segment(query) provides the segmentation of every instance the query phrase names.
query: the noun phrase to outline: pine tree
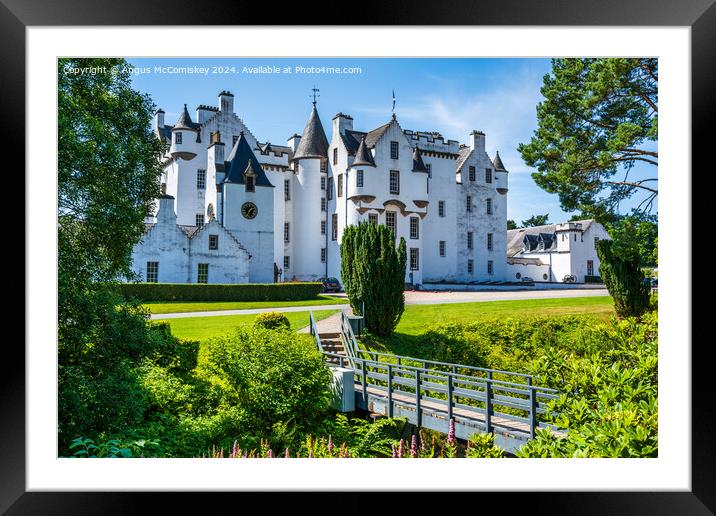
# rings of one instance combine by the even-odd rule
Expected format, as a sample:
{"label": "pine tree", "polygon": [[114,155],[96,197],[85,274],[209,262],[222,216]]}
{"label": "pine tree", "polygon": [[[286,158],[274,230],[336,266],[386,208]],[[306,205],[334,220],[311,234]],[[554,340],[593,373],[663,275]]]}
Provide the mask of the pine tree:
{"label": "pine tree", "polygon": [[[364,315],[366,328],[376,335],[382,336],[389,335],[396,327],[404,310],[404,295],[406,259],[406,243],[402,237],[396,249],[394,231],[386,226],[361,221],[358,225],[348,226],[344,231],[341,244],[341,274],[345,290],[354,313]],[[364,305],[366,314],[362,314]]]}
{"label": "pine tree", "polygon": [[640,260],[638,251],[623,248],[619,254],[614,253],[613,240],[600,240],[597,244],[597,253],[600,260],[600,274],[614,302],[616,312],[619,317],[640,316],[649,309],[650,287],[644,280],[644,275],[640,266]]}

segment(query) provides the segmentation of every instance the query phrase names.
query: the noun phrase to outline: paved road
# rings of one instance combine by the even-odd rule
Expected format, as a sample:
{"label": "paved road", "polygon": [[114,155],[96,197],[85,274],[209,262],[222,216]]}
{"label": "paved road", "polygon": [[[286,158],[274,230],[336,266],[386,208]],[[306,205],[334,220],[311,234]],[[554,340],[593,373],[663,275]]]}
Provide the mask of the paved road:
{"label": "paved road", "polygon": [[[564,298],[581,297],[607,296],[609,292],[605,289],[591,289],[548,290],[530,291],[512,291],[450,292],[414,291],[405,291],[405,298],[406,304],[438,304],[516,300]],[[347,307],[345,304],[323,305],[268,308],[177,313],[152,315],[151,320],[176,318],[255,314],[274,311],[283,312],[300,312],[312,310],[340,310]],[[335,297],[345,297],[345,294],[339,294]]]}

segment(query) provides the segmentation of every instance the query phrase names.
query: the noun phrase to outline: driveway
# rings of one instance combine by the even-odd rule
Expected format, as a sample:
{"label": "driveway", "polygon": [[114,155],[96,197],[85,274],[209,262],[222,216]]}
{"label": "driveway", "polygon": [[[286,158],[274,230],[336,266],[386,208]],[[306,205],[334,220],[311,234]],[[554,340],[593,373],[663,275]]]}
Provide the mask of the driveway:
{"label": "driveway", "polygon": [[[438,304],[518,300],[564,298],[603,296],[609,296],[607,288],[601,289],[590,288],[589,289],[550,290],[528,291],[475,291],[471,292],[425,291],[405,291],[405,304]],[[300,306],[292,307],[279,307],[255,309],[190,312],[151,315],[151,320],[195,317],[256,314],[267,312],[300,312],[312,310],[340,310],[349,306],[344,304],[335,305]],[[332,296],[346,298],[345,294],[332,294]]]}

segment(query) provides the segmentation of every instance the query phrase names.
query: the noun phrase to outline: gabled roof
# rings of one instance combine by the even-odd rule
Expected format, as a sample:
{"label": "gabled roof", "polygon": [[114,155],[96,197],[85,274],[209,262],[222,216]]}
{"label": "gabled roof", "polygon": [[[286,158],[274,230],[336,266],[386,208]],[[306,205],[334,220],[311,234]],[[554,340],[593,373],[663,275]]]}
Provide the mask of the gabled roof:
{"label": "gabled roof", "polygon": [[390,122],[368,132],[363,132],[350,130],[346,130],[344,134],[340,135],[350,155],[355,155],[362,139],[365,138],[366,147],[370,149],[374,148],[376,144],[387,130],[392,122]]}
{"label": "gabled roof", "polygon": [[427,173],[427,168],[424,163],[417,145],[416,145],[413,151],[413,172],[423,172]]}
{"label": "gabled roof", "polygon": [[503,171],[507,172],[503,164],[499,154],[499,151],[497,151],[496,155],[493,161],[493,164],[496,171]]}
{"label": "gabled roof", "polygon": [[366,144],[365,137],[363,137],[355,154],[355,159],[352,165],[353,167],[358,166],[369,166],[374,167],[376,166],[372,155]]}
{"label": "gabled roof", "polygon": [[[507,256],[512,257],[517,255],[522,251],[524,244],[524,239],[528,234],[530,241],[534,238],[535,246],[539,243],[540,234],[554,235],[557,229],[557,224],[548,224],[546,225],[522,228],[507,231]],[[595,219],[584,219],[586,220],[571,221],[571,223],[581,224],[582,231],[586,231]]]}
{"label": "gabled roof", "polygon": [[305,127],[300,141],[293,159],[294,160],[309,158],[328,158],[328,142],[318,114],[315,105],[314,105]]}
{"label": "gabled roof", "polygon": [[460,171],[460,170],[464,164],[468,159],[472,153],[472,149],[468,146],[460,147],[458,158],[456,164],[456,171]]}
{"label": "gabled roof", "polygon": [[245,172],[252,171],[256,176],[255,186],[262,186],[273,187],[262,168],[245,137],[242,130],[239,137],[225,162],[226,177],[223,182],[245,184]]}

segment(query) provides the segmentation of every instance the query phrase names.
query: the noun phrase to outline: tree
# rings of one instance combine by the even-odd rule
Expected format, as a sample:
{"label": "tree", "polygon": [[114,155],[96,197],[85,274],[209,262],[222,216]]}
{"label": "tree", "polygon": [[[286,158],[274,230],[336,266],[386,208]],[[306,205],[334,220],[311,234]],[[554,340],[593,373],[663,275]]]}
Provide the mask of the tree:
{"label": "tree", "polygon": [[644,282],[645,276],[641,269],[640,259],[638,251],[632,247],[623,248],[619,249],[618,244],[610,240],[599,240],[597,244],[597,254],[600,261],[599,272],[609,292],[613,299],[617,316],[624,318],[632,316],[639,317],[649,309],[650,293],[650,285]]}
{"label": "tree", "polygon": [[629,174],[636,162],[657,168],[658,156],[656,145],[658,134],[658,60],[654,58],[630,59],[612,58],[590,59],[552,59],[552,72],[544,76],[541,92],[545,100],[537,106],[538,127],[529,143],[520,143],[518,150],[526,163],[538,170],[532,176],[537,184],[547,192],[558,193],[562,208],[566,211],[578,210],[602,222],[608,222],[611,214],[616,213],[620,202],[640,191],[646,195],[637,207],[638,211],[650,212],[658,193],[656,176],[643,179],[630,179]]}
{"label": "tree", "polygon": [[397,325],[404,310],[404,296],[406,261],[406,244],[403,237],[396,249],[394,231],[384,225],[378,225],[363,221],[358,224],[346,227],[342,237],[341,248],[341,276],[344,283],[344,287],[354,313],[364,315],[366,328],[378,336],[390,335]]}
{"label": "tree", "polygon": [[549,219],[548,221],[549,215],[545,214],[543,215],[534,215],[528,219],[523,221],[521,227],[534,227],[549,224]]}
{"label": "tree", "polygon": [[517,229],[517,226],[514,220],[510,219],[508,219],[507,222],[507,230],[510,230]]}
{"label": "tree", "polygon": [[657,217],[653,215],[646,215],[636,212],[629,215],[619,217],[615,222],[608,226],[609,233],[615,244],[615,252],[620,253],[624,253],[628,249],[634,249],[639,255],[641,266],[656,266],[656,260],[657,241],[658,231],[658,224]]}

